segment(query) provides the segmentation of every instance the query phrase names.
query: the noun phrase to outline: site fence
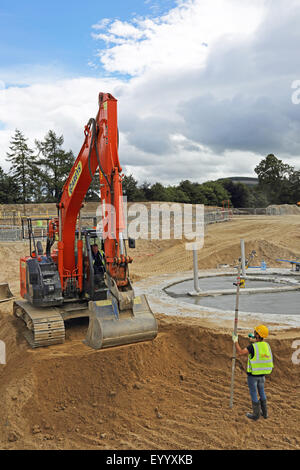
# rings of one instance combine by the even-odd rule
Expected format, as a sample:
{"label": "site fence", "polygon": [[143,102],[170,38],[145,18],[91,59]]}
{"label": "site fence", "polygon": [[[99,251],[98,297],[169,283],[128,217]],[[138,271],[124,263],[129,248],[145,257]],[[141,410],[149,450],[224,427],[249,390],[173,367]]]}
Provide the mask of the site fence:
{"label": "site fence", "polygon": [[[0,242],[11,241],[20,241],[28,238],[28,228],[25,222],[22,224],[22,218],[16,218],[18,223],[12,224],[7,223],[3,224],[0,218]],[[233,215],[232,210],[223,210],[208,211],[204,211],[204,225],[206,225],[225,222],[230,220]],[[42,239],[47,237],[47,220],[39,220],[39,215],[34,215],[32,222],[32,230],[33,236],[37,239]],[[82,228],[91,228],[95,226],[98,221],[94,213],[92,214],[85,214],[81,216],[82,224]],[[45,216],[40,215],[41,219]],[[13,217],[9,220],[14,221]],[[50,214],[48,218],[51,218]],[[4,220],[7,222],[8,219]]]}
{"label": "site fence", "polygon": [[272,205],[265,208],[232,208],[232,212],[234,216],[251,215],[264,215],[268,216],[293,215],[300,215],[300,208],[295,205]]}
{"label": "site fence", "polygon": [[[213,210],[206,206],[204,212],[204,225],[226,222],[230,220],[234,217],[245,216],[282,216],[292,214],[300,215],[300,210],[297,206],[285,205],[280,206],[270,206],[266,208],[213,208]],[[28,228],[26,223],[21,223],[26,219],[20,211],[8,211],[0,210],[0,242],[11,241],[20,241],[28,238]],[[33,234],[35,238],[40,239],[47,237],[47,221],[45,217],[49,219],[57,216],[50,205],[45,214],[41,214],[35,209],[30,216],[32,219],[32,224]],[[83,212],[81,216],[82,224],[82,228],[91,228],[97,225],[98,219],[96,216],[96,211],[91,212]],[[171,214],[171,221],[173,222],[174,218]],[[131,218],[128,218],[129,223]]]}
{"label": "site fence", "polygon": [[274,214],[268,209],[270,208],[234,208],[232,209],[233,215],[276,215],[274,211]]}

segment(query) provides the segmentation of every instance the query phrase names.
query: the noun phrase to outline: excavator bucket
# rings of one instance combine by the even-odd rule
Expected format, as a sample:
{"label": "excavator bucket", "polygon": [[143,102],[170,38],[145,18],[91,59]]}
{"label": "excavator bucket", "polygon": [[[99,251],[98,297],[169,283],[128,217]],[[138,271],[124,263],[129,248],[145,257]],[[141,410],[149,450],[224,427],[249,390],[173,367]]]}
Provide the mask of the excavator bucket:
{"label": "excavator bucket", "polygon": [[98,349],[150,340],[154,339],[157,335],[157,322],[150,308],[145,295],[142,295],[134,298],[133,307],[122,311],[118,308],[118,303],[114,297],[106,300],[94,301],[89,302],[90,319],[86,339],[84,343],[94,349]]}
{"label": "excavator bucket", "polygon": [[8,301],[12,299],[13,295],[10,290],[8,283],[3,283],[1,284],[0,285],[0,302],[3,302]]}

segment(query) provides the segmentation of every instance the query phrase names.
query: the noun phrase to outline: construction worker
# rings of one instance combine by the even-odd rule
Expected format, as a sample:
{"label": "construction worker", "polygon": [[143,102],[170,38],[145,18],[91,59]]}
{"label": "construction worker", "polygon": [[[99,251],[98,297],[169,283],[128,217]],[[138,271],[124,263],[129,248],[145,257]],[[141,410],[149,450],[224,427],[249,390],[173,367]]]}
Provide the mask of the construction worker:
{"label": "construction worker", "polygon": [[[247,374],[247,379],[250,395],[252,402],[252,407],[253,413],[247,413],[246,416],[250,419],[257,421],[262,413],[262,415],[265,419],[268,418],[267,401],[264,389],[265,380],[265,376],[271,373],[274,367],[273,363],[272,352],[269,344],[264,341],[268,336],[268,329],[265,325],[260,325],[255,328],[253,338],[250,344],[246,348],[242,349],[238,342],[238,336],[233,334],[232,337],[238,355],[248,355]],[[260,398],[258,400],[257,390]]]}
{"label": "construction worker", "polygon": [[104,266],[103,260],[104,256],[103,251],[99,252],[99,248],[97,244],[96,243],[92,245],[91,244],[92,252],[92,256],[94,261],[93,266],[94,264],[94,273],[97,274],[104,274],[105,271]]}

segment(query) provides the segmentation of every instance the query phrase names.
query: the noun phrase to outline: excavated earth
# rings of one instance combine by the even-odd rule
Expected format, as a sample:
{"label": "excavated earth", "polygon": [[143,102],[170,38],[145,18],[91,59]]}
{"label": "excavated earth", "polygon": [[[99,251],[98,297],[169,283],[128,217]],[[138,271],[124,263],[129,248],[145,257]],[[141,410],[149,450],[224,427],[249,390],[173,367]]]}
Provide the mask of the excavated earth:
{"label": "excavated earth", "polygon": [[[12,316],[12,301],[0,304],[0,339],[6,343],[6,365],[0,364],[0,449],[155,449],[159,450],[174,449],[300,449],[300,398],[299,394],[300,356],[294,348],[296,339],[300,349],[300,327],[290,329],[270,328],[269,342],[273,350],[275,366],[273,373],[266,381],[266,391],[269,403],[269,419],[251,422],[244,415],[250,408],[250,399],[246,381],[246,358],[237,359],[233,409],[229,408],[232,349],[231,330],[233,325],[216,323],[210,320],[210,316],[198,318],[164,315],[163,311],[155,313],[159,327],[159,334],[154,341],[98,351],[91,350],[83,344],[88,322],[84,319],[66,323],[66,344],[35,350],[30,349],[23,336],[23,325]],[[199,268],[206,269],[216,268],[220,264],[234,265],[239,255],[240,237],[245,239],[247,253],[256,249],[258,259],[264,258],[269,266],[279,266],[275,258],[300,259],[300,220],[298,215],[237,218],[223,224],[210,225],[206,228],[204,248],[199,252]],[[131,271],[134,282],[151,276],[192,270],[192,253],[186,251],[182,241],[154,241],[140,240],[133,254],[135,258]],[[1,274],[0,282],[9,282],[13,294],[18,297],[19,257],[29,251],[25,243],[0,243]],[[254,320],[239,331],[241,346],[247,346],[247,335],[255,325]]]}

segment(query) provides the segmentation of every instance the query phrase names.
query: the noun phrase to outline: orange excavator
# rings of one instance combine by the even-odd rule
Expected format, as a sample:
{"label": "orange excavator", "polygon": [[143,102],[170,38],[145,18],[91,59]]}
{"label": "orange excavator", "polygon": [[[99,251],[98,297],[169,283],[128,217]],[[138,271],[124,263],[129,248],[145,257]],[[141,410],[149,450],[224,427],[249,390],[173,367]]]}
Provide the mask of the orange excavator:
{"label": "orange excavator", "polygon": [[[118,154],[117,100],[110,93],[99,93],[99,110],[95,119],[90,119],[84,130],[85,139],[77,158],[64,185],[58,206],[58,215],[48,221],[47,240],[45,248],[40,240],[36,241],[32,227],[32,220],[27,218],[30,244],[30,254],[20,260],[20,292],[23,300],[14,301],[14,315],[23,320],[26,326],[25,336],[32,348],[61,343],[65,341],[65,320],[81,317],[89,316],[89,324],[85,343],[95,349],[109,347],[154,339],[157,334],[157,322],[144,295],[135,297],[129,275],[128,265],[132,262],[132,257],[128,256],[126,243],[133,249],[135,241],[124,236],[124,227],[122,177]],[[102,213],[102,222],[101,227],[83,228],[80,213],[84,199],[97,169],[99,173],[99,179]]]}

